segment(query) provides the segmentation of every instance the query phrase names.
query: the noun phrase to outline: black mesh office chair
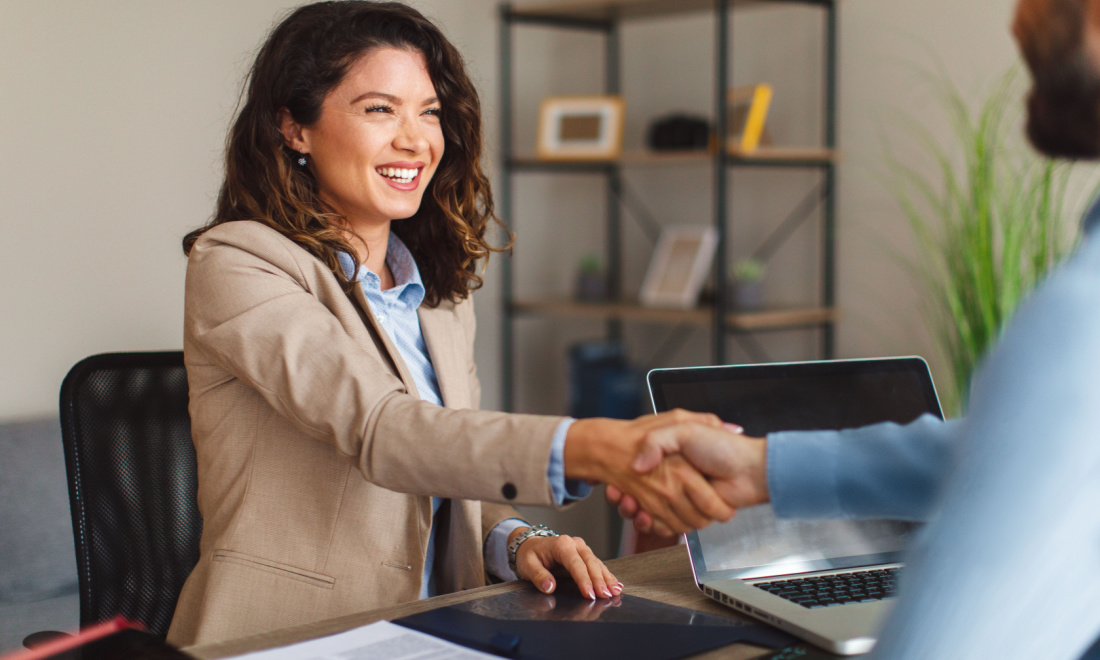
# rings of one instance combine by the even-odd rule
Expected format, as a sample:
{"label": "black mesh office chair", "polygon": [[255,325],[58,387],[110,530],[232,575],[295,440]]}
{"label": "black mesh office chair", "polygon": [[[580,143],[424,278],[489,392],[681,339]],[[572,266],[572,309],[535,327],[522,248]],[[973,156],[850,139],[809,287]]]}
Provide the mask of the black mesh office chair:
{"label": "black mesh office chair", "polygon": [[81,627],[120,616],[143,623],[150,632],[163,636],[167,632],[182,585],[197,561],[202,522],[196,503],[197,471],[188,412],[188,392],[182,352],[96,354],[76,364],[63,381],[60,400],[62,431],[68,477],[79,581]]}

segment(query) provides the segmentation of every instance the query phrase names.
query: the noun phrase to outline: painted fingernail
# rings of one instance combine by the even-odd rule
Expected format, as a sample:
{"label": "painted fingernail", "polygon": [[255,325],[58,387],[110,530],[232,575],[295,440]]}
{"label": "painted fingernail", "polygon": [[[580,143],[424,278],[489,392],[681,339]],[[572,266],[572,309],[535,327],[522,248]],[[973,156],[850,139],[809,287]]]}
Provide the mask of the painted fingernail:
{"label": "painted fingernail", "polygon": [[620,582],[612,586],[612,591],[617,595],[621,594],[626,587]]}
{"label": "painted fingernail", "polygon": [[553,581],[548,579],[543,582],[541,588],[544,593],[550,593],[553,589],[554,585]]}
{"label": "painted fingernail", "polygon": [[612,594],[609,589],[605,586],[606,587],[601,587],[601,595],[605,598],[611,598]]}
{"label": "painted fingernail", "polygon": [[739,434],[743,433],[744,431],[743,427],[735,424],[729,423],[724,423],[723,426],[726,430],[732,433]]}
{"label": "painted fingernail", "polygon": [[595,600],[595,595],[594,591],[591,587],[587,587],[586,592],[587,598],[591,600]]}

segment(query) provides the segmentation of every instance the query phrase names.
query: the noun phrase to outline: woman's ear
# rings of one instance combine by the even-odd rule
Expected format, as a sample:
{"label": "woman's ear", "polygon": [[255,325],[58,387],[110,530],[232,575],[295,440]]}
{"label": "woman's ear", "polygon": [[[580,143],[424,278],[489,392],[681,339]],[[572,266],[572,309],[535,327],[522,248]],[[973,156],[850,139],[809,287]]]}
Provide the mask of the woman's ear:
{"label": "woman's ear", "polygon": [[299,153],[309,153],[309,148],[301,125],[296,122],[287,108],[282,108],[278,113],[278,117],[280,124],[280,130],[284,138],[284,142],[287,147]]}

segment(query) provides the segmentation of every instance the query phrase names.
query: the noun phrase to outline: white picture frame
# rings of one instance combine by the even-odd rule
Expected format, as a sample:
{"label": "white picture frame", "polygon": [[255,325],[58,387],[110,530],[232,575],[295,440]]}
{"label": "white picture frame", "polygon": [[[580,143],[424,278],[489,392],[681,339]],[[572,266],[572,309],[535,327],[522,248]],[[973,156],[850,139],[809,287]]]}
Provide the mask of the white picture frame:
{"label": "white picture frame", "polygon": [[545,98],[540,106],[537,134],[536,155],[540,160],[612,160],[621,156],[624,112],[625,108],[622,97],[611,95],[593,95],[589,96],[558,96]]}
{"label": "white picture frame", "polygon": [[717,243],[716,228],[698,225],[680,225],[663,228],[657,246],[649,265],[640,291],[639,300],[642,305],[652,307],[664,307],[686,309],[695,307],[712,264]]}

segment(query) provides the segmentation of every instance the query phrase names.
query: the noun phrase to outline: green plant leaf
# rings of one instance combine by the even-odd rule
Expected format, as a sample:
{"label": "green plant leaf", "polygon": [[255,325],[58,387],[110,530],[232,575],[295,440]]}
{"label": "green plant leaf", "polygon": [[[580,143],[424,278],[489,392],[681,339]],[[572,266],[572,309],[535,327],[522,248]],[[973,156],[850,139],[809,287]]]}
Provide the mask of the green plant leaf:
{"label": "green plant leaf", "polygon": [[[924,123],[903,112],[896,121],[914,141],[926,165],[916,166],[898,156],[888,142],[884,144],[889,186],[922,251],[923,260],[909,269],[921,276],[935,311],[931,318],[938,347],[950,367],[957,412],[962,412],[973,371],[997,339],[1021,301],[1070,250],[1061,230],[1066,220],[1066,196],[1073,167],[1044,159],[1024,144],[1018,128],[1023,89],[1017,67],[997,79],[982,102],[973,110],[940,66],[937,72],[923,74],[947,118],[951,133],[949,141],[938,140]],[[1094,181],[1093,195],[1100,191],[1100,181]]]}

